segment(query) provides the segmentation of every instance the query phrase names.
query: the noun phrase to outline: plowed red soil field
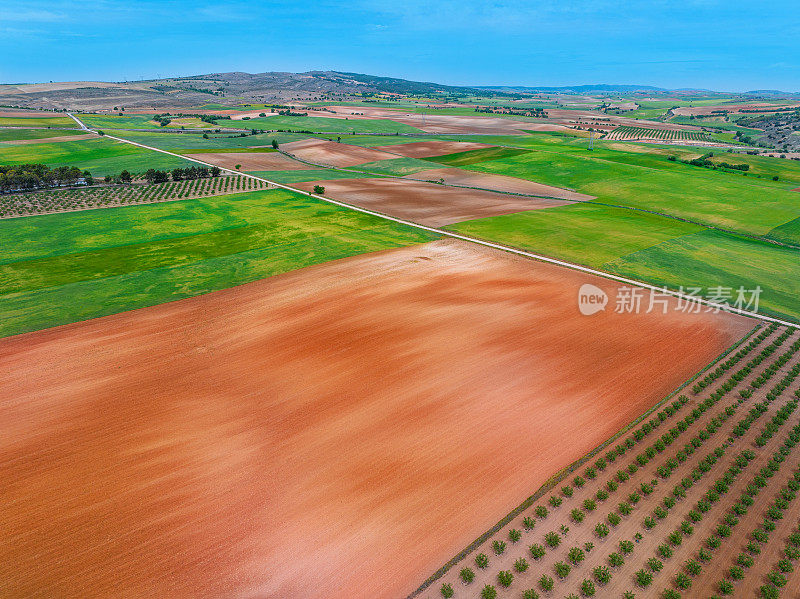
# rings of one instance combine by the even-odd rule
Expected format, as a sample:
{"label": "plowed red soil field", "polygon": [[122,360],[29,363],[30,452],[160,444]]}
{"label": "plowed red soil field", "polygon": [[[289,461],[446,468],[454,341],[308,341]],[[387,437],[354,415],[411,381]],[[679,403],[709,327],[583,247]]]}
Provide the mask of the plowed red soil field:
{"label": "plowed red soil field", "polygon": [[397,158],[398,156],[374,149],[339,143],[318,139],[307,139],[299,141],[282,144],[281,149],[304,160],[320,164],[342,167],[354,166],[365,163]]}
{"label": "plowed red soil field", "polygon": [[[451,187],[423,181],[383,178],[370,179],[366,178],[316,181],[296,183],[295,187],[310,191],[318,184],[325,187],[325,196],[393,216],[430,226],[442,226],[466,220],[563,205],[563,200],[525,197],[481,190]],[[427,178],[427,170],[414,176]]]}
{"label": "plowed red soil field", "polygon": [[551,475],[611,435],[723,350],[751,326],[744,319],[710,314],[579,315],[575,304],[578,287],[587,280],[610,290],[610,282],[460,242],[442,241],[328,263],[203,296],[0,340],[0,502],[0,594],[7,597],[94,597],[395,599],[413,590],[431,571],[489,527]]}
{"label": "plowed red soil field", "polygon": [[374,149],[385,151],[407,157],[422,158],[437,156],[466,151],[494,147],[489,144],[470,142],[440,141],[435,140],[436,141],[417,142],[402,144],[383,146],[376,146]]}
{"label": "plowed red soil field", "polygon": [[578,201],[591,200],[595,197],[569,190],[514,177],[473,171],[468,171],[456,168],[443,168],[429,170],[405,176],[409,178],[432,180],[440,179],[449,184],[489,189],[505,192],[526,194]]}
{"label": "plowed red soil field", "polygon": [[186,154],[187,158],[192,158],[233,170],[237,165],[241,165],[241,171],[262,170],[301,170],[310,168],[304,164],[293,160],[277,152],[255,152],[227,153],[222,152]]}

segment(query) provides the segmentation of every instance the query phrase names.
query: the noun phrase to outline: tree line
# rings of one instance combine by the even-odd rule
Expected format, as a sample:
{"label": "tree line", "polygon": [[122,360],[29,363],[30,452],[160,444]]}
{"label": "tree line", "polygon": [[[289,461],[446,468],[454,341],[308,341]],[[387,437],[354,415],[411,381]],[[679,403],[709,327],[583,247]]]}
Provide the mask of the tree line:
{"label": "tree line", "polygon": [[94,185],[94,179],[89,171],[73,166],[63,166],[52,168],[44,164],[32,163],[27,164],[8,166],[0,166],[0,193],[10,193],[16,191],[25,191],[75,185],[81,183],[88,185]]}

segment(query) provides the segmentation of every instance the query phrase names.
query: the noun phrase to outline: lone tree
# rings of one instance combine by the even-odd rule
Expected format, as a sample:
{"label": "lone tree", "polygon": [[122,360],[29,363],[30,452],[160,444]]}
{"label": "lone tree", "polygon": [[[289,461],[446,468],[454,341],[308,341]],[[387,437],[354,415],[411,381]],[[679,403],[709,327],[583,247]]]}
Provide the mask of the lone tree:
{"label": "lone tree", "polygon": [[320,185],[315,185],[313,189],[313,192],[318,195],[321,195],[325,193],[325,187]]}
{"label": "lone tree", "polygon": [[119,176],[119,180],[123,183],[131,183],[132,179],[131,175],[127,170],[123,170],[120,174]]}
{"label": "lone tree", "polygon": [[272,142],[272,147],[277,150],[279,147],[279,145],[276,139],[273,139]]}

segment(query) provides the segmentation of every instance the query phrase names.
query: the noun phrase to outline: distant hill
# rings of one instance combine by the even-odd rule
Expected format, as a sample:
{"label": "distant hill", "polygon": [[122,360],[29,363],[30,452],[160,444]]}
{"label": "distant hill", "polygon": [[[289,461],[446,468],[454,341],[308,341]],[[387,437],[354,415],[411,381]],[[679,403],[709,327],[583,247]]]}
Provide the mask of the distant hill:
{"label": "distant hill", "polygon": [[[160,109],[197,107],[206,104],[234,105],[244,103],[286,103],[322,99],[341,100],[359,98],[380,93],[389,93],[434,96],[462,95],[479,93],[485,95],[488,91],[473,87],[463,87],[346,72],[328,71],[310,71],[303,73],[275,72],[253,73],[237,72],[217,73],[153,80],[114,82],[91,81],[31,84],[0,85],[0,104],[36,108],[90,110],[110,110],[115,107]],[[488,92],[494,95],[506,95],[499,92]]]}
{"label": "distant hill", "polygon": [[479,86],[483,90],[538,92],[547,93],[583,94],[602,93],[617,93],[626,94],[644,91],[645,92],[667,92],[667,89],[652,86],[640,85],[624,85],[597,84],[593,85],[581,85],[556,87],[540,86]]}

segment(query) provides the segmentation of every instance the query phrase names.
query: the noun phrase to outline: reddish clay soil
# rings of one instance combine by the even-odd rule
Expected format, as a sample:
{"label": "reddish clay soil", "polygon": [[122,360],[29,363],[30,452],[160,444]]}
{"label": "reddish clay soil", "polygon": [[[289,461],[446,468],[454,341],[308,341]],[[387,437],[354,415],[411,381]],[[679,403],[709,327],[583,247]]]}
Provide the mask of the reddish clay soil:
{"label": "reddish clay soil", "polygon": [[446,184],[461,185],[495,190],[503,192],[518,193],[558,198],[568,200],[583,201],[592,199],[595,197],[569,190],[538,183],[514,177],[470,171],[454,168],[442,168],[429,170],[405,176],[409,178],[432,180],[443,179]]}
{"label": "reddish clay soil", "polygon": [[365,163],[397,158],[397,156],[375,149],[355,146],[319,139],[311,138],[304,140],[282,144],[281,149],[301,159],[316,163],[340,167],[354,166]]}
{"label": "reddish clay soil", "polygon": [[0,340],[0,462],[4,484],[0,488],[0,581],[7,597],[143,597],[380,599],[404,596],[440,565],[538,487],[549,475],[584,454],[669,392],[751,327],[744,318],[710,314],[578,314],[575,294],[588,281],[611,292],[611,282],[457,241],[441,241],[340,260],[198,297]]}
{"label": "reddish clay soil", "polygon": [[231,153],[220,152],[216,153],[185,154],[185,156],[230,169],[234,169],[238,163],[242,171],[273,170],[303,170],[309,168],[307,165],[293,160],[277,152],[261,152],[253,153],[249,152]]}
{"label": "reddish clay soil", "polygon": [[[450,187],[423,181],[383,178],[367,179],[354,179],[328,180],[296,183],[295,187],[311,192],[316,184],[325,187],[325,196],[382,213],[429,226],[441,226],[472,219],[551,207],[566,204],[561,200],[515,196],[489,191]],[[416,175],[427,177],[428,170]]]}
{"label": "reddish clay soil", "polygon": [[375,149],[407,157],[422,158],[438,156],[465,151],[495,147],[489,144],[470,142],[438,141],[428,141],[424,142],[419,142],[375,147]]}

